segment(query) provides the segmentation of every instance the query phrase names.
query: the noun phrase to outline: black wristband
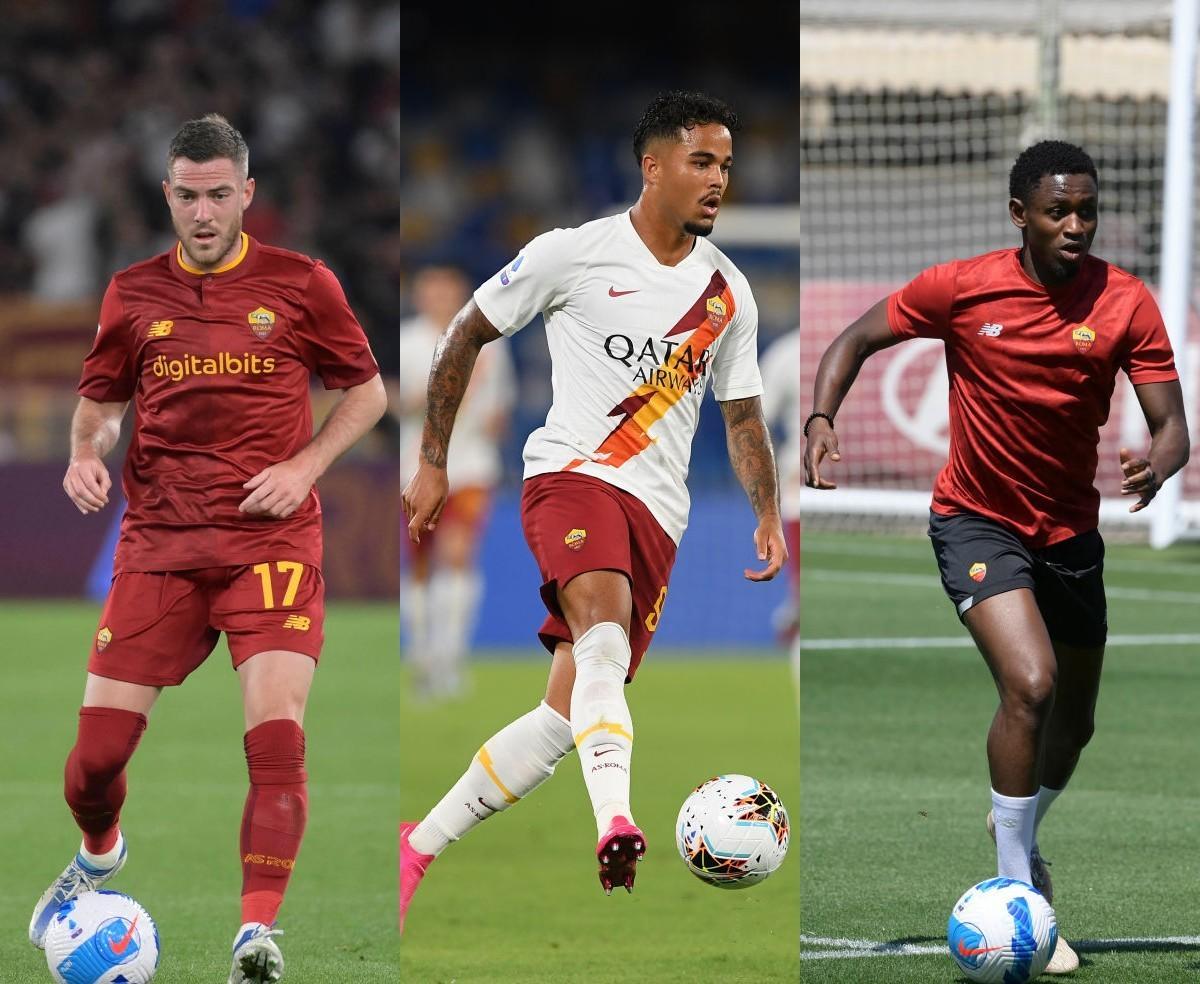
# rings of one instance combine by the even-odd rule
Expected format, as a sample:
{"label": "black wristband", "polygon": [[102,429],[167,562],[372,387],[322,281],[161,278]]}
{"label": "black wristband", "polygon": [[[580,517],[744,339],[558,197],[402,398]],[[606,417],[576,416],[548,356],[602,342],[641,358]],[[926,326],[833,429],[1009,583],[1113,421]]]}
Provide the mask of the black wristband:
{"label": "black wristband", "polygon": [[832,429],[834,426],[834,421],[832,416],[823,412],[815,411],[808,416],[803,428],[803,436],[807,439],[810,426],[813,421],[818,418],[826,419]]}

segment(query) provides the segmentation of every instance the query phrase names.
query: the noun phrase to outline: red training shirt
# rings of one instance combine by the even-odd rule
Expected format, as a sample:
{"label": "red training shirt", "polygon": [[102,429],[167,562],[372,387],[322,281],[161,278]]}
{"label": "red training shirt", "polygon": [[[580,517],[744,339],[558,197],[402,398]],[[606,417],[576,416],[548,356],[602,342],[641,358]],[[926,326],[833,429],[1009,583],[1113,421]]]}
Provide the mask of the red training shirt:
{"label": "red training shirt", "polygon": [[1177,380],[1171,346],[1156,303],[1140,279],[1098,258],[1087,256],[1074,280],[1051,289],[1032,281],[1020,264],[1020,249],[1006,249],[929,268],[888,299],[888,319],[892,332],[901,338],[932,337],[944,340],[950,385],[950,452],[934,488],[932,509],[945,516],[966,511],[986,516],[1013,530],[1032,547],[1046,546],[1096,528],[1100,497],[1093,485],[1098,461],[1099,430],[1108,417],[1117,370],[1124,370],[1135,385]]}
{"label": "red training shirt", "polygon": [[348,388],[368,381],[379,372],[368,343],[335,276],[323,264],[297,253],[260,244],[243,233],[239,257],[207,275],[186,264],[178,247],[114,275],[103,298],[96,340],[84,363],[79,394],[96,402],[133,401],[134,428],[122,480],[127,503],[116,554],[115,573],[190,569],[289,560],[320,567],[322,552],[320,506],[316,491],[287,519],[246,515],[237,508],[249,493],[241,485],[266,467],[292,457],[312,439],[313,427],[308,391],[311,373],[318,373],[326,388]]}

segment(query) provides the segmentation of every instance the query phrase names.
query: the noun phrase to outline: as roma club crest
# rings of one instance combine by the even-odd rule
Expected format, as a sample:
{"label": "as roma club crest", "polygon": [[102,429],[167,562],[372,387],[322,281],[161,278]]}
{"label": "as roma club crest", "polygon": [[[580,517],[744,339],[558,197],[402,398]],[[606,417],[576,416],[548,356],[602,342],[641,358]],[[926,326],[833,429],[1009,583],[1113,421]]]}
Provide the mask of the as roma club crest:
{"label": "as roma club crest", "polygon": [[275,324],[276,317],[273,312],[263,307],[259,307],[247,315],[248,323],[253,334],[261,340],[265,340],[271,333]]}
{"label": "as roma club crest", "polygon": [[568,549],[575,551],[581,550],[585,544],[587,538],[587,534],[586,530],[576,528],[571,530],[564,538],[564,543]]}
{"label": "as roma club crest", "polygon": [[970,566],[968,573],[969,577],[977,583],[981,582],[985,579],[987,571],[987,564],[980,562],[976,562]]}
{"label": "as roma club crest", "polygon": [[1072,340],[1077,350],[1081,353],[1087,353],[1093,345],[1096,337],[1096,333],[1086,325],[1080,325],[1072,331]]}
{"label": "as roma club crest", "polygon": [[728,314],[727,304],[718,296],[708,297],[706,303],[706,307],[709,320],[715,330],[719,331],[727,320]]}
{"label": "as roma club crest", "polygon": [[103,652],[112,639],[112,634],[109,628],[106,626],[100,629],[96,638],[96,648],[98,652]]}

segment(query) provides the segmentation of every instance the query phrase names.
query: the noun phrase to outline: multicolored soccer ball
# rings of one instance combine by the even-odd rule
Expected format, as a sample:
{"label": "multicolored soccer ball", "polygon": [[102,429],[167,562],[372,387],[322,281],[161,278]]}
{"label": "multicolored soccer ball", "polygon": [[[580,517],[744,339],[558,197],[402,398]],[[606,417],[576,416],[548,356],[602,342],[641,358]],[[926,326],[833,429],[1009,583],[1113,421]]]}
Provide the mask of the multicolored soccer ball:
{"label": "multicolored soccer ball", "polygon": [[52,977],[59,984],[148,984],[155,976],[159,958],[159,939],[156,926],[144,908],[129,896],[108,890],[84,893],[62,905],[52,918],[45,935],[45,953]]}
{"label": "multicolored soccer ball", "polygon": [[994,878],[972,886],[956,903],[949,918],[948,939],[950,954],[961,971],[971,981],[986,984],[1025,984],[1041,974],[1054,952],[1058,937],[1055,913],[1041,893],[1025,882],[1007,878]]}
{"label": "multicolored soccer ball", "polygon": [[679,813],[676,828],[677,847],[689,870],[704,882],[723,888],[744,888],[762,881],[779,868],[786,856],[789,840],[789,822],[787,813],[776,793],[766,784],[746,775],[731,774],[711,778],[697,787],[686,799]]}

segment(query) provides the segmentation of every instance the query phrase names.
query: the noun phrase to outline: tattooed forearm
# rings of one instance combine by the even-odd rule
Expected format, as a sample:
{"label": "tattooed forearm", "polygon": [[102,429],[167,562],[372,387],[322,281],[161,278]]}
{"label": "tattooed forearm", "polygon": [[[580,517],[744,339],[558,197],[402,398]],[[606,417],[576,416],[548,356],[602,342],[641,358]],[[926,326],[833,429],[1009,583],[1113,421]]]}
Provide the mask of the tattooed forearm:
{"label": "tattooed forearm", "polygon": [[420,455],[423,461],[439,468],[446,467],[447,451],[457,411],[467,388],[476,359],[482,346],[500,336],[472,300],[462,309],[439,339],[434,355],[428,383],[426,411]]}
{"label": "tattooed forearm", "polygon": [[757,518],[761,519],[765,516],[779,513],[779,499],[775,460],[770,438],[762,413],[760,399],[755,397],[719,403],[725,419],[728,450],[731,464],[748,497]]}

